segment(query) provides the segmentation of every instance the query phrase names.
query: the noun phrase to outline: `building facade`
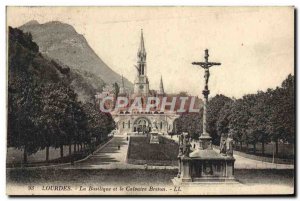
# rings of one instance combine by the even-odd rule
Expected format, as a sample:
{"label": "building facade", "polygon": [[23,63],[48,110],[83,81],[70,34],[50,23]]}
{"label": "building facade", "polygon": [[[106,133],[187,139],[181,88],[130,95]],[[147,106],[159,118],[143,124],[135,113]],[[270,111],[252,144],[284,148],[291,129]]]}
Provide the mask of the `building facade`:
{"label": "building facade", "polygon": [[[119,92],[118,97],[124,97],[129,99],[130,106],[137,97],[141,99],[142,106],[142,110],[127,110],[130,109],[126,106],[121,108],[117,111],[112,111],[111,114],[113,118],[116,123],[116,134],[122,135],[126,135],[139,134],[150,132],[156,132],[160,133],[165,134],[172,132],[174,128],[174,121],[180,116],[174,111],[167,110],[161,111],[159,107],[155,108],[151,108],[151,110],[146,110],[146,104],[149,97],[158,97],[161,101],[163,97],[167,97],[164,91],[163,80],[161,76],[159,90],[155,91],[149,89],[149,80],[147,74],[147,64],[146,60],[147,56],[144,40],[143,31],[141,31],[140,45],[138,50],[137,57],[137,64],[135,65],[136,71],[136,77],[134,81],[134,87],[132,93],[126,91],[123,80],[123,76]],[[112,96],[114,95],[107,92],[109,91],[105,90],[100,94],[96,95],[96,99],[100,100],[108,96]]]}

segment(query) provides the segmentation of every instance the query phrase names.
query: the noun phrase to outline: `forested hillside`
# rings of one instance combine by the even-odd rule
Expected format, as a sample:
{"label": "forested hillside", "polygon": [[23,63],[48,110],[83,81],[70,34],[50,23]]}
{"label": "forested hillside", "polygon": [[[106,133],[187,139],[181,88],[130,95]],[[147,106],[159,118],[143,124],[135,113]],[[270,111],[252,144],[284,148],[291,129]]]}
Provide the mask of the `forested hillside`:
{"label": "forested hillside", "polygon": [[[94,91],[92,86],[85,80],[92,76],[87,73],[85,77],[81,76],[78,72],[72,71],[66,66],[62,66],[53,60],[47,58],[40,53],[38,45],[32,41],[32,37],[30,33],[25,33],[18,29],[9,27],[8,68],[8,139],[7,143],[8,147],[13,147],[23,150],[24,156],[24,163],[27,163],[27,155],[34,153],[40,150],[46,149],[45,161],[49,160],[49,147],[54,147],[62,149],[64,145],[70,145],[69,153],[72,154],[71,145],[79,146],[90,145],[92,139],[95,139],[97,144],[103,141],[114,127],[114,123],[110,114],[102,113],[88,100],[92,100]],[[84,93],[85,99],[80,93],[82,101],[77,97],[80,91]],[[79,84],[82,89],[78,89]]]}

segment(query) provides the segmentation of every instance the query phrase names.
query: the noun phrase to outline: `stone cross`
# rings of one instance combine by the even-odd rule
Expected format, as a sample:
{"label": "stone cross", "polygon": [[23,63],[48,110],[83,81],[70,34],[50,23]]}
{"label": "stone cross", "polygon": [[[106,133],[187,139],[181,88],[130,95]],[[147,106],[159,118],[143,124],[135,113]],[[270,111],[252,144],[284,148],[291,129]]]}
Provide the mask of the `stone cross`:
{"label": "stone cross", "polygon": [[208,83],[210,74],[209,72],[209,68],[213,66],[221,65],[221,63],[213,62],[209,62],[208,59],[209,55],[208,53],[208,49],[206,49],[204,59],[205,57],[205,62],[192,62],[193,65],[197,65],[201,67],[205,70],[204,77],[204,81],[205,86],[203,91],[202,92],[203,96],[204,95],[203,114],[203,132],[199,138],[200,142],[200,147],[201,149],[205,149],[209,147],[211,147],[211,138],[208,133],[206,128],[207,122],[206,118],[207,114],[207,110],[208,96],[210,92],[208,88]]}

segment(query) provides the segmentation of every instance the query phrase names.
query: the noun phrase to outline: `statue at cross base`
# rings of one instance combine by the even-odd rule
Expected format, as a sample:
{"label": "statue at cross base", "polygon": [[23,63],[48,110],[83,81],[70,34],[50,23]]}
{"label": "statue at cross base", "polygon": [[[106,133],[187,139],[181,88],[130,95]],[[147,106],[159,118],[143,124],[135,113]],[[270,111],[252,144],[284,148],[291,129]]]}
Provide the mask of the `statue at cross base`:
{"label": "statue at cross base", "polygon": [[231,133],[229,133],[227,138],[226,141],[226,154],[230,156],[233,156],[233,138]]}
{"label": "statue at cross base", "polygon": [[226,155],[226,137],[224,133],[221,134],[220,143],[220,153],[224,155]]}

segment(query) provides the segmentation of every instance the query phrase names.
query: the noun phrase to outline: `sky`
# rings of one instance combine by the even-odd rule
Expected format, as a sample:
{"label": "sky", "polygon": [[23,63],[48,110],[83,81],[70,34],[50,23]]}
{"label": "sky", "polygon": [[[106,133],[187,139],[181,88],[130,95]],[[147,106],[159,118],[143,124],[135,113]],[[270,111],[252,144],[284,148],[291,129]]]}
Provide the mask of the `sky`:
{"label": "sky", "polygon": [[221,62],[222,66],[212,67],[210,71],[209,87],[212,95],[219,94],[239,98],[245,94],[254,93],[279,86],[288,74],[294,74],[294,7],[289,7],[7,7],[7,26],[17,27],[31,20],[36,20],[40,23],[52,21],[60,21],[72,25],[78,33],[83,35],[91,47],[104,62],[115,71],[133,82],[136,75],[135,65],[137,61],[137,53],[139,45],[141,28],[143,29],[147,59],[147,72],[151,89],[158,89],[161,75],[163,79],[165,92],[174,93],[185,91],[192,95],[200,96],[204,85],[204,70],[191,64],[194,61],[204,61],[204,49],[209,49],[209,60],[215,62]]}

